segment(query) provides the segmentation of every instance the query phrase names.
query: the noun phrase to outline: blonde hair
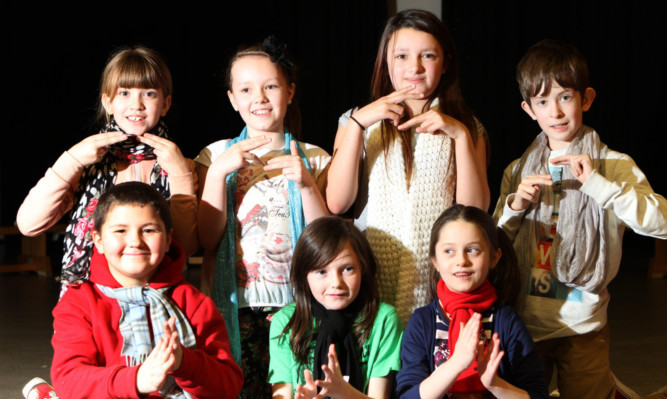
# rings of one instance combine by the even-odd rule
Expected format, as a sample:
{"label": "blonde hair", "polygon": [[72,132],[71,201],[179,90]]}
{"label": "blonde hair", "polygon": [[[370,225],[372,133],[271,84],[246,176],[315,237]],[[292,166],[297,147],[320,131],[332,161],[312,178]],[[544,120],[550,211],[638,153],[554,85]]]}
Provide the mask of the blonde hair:
{"label": "blonde hair", "polygon": [[109,119],[103,104],[103,95],[112,101],[119,87],[151,89],[159,89],[165,97],[170,96],[173,90],[171,73],[162,57],[154,50],[144,47],[139,46],[130,48],[121,48],[112,53],[102,74],[100,92],[100,103],[98,109],[98,120]]}

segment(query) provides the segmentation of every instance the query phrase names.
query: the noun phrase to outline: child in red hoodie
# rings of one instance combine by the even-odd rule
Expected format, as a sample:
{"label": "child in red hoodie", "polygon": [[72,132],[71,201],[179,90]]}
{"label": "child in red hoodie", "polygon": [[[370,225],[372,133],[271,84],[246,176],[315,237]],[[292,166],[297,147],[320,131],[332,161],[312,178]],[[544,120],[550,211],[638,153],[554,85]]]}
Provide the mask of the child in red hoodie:
{"label": "child in red hoodie", "polygon": [[70,287],[53,311],[55,332],[52,341],[54,352],[51,374],[56,393],[65,398],[130,398],[147,397],[194,398],[233,398],[238,396],[243,382],[242,372],[232,358],[225,324],[213,301],[184,280],[182,271],[186,257],[182,247],[173,241],[170,211],[165,199],[149,185],[137,181],[115,185],[101,196],[94,214],[94,233],[95,250],[92,256],[90,281]]}

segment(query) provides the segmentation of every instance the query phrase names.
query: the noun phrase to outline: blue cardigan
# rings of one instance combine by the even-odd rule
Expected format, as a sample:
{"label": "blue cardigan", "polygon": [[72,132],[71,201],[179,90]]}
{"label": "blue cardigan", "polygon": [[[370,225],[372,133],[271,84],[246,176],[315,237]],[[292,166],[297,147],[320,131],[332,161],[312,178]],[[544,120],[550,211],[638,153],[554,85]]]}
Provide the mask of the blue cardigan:
{"label": "blue cardigan", "polygon": [[[509,383],[527,391],[531,398],[549,398],[547,387],[543,374],[541,361],[536,348],[524,324],[514,310],[509,305],[495,309],[491,330],[499,333],[500,349],[506,351],[499,366],[498,374]],[[402,365],[397,377],[397,389],[400,398],[420,398],[419,389],[419,384],[435,370],[433,355],[435,344],[436,312],[447,325],[437,300],[416,310],[410,319],[405,330],[401,347],[401,359]]]}

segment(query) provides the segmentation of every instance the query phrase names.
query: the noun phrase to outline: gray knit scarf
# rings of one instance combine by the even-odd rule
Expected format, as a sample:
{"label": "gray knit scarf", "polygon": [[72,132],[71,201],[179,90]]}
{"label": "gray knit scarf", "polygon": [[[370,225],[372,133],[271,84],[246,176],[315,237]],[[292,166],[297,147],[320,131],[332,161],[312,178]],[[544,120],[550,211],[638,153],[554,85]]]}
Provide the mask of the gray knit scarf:
{"label": "gray knit scarf", "polygon": [[[181,344],[190,349],[196,348],[196,338],[189,323],[179,308],[168,298],[163,293],[172,287],[161,288],[157,290],[147,286],[139,286],[114,289],[97,284],[97,286],[106,296],[117,300],[122,312],[119,324],[120,331],[123,337],[123,347],[121,351],[121,356],[125,356],[127,366],[135,366],[142,363],[153,349],[155,341],[164,335],[164,323],[172,316],[176,318],[176,327]],[[160,392],[164,398],[192,398],[189,394],[178,387],[172,376],[168,377]],[[152,335],[150,331],[149,321],[146,317],[146,306],[150,311],[150,324],[152,328]]]}
{"label": "gray knit scarf", "polygon": [[[607,275],[606,261],[607,245],[605,237],[606,222],[603,209],[591,198],[580,191],[581,183],[574,178],[569,167],[563,167],[562,190],[560,204],[554,204],[552,186],[542,186],[538,202],[530,205],[526,211],[518,233],[514,241],[514,246],[524,271],[533,266],[536,256],[539,231],[549,231],[551,218],[555,206],[559,206],[556,233],[552,246],[555,250],[555,267],[552,266],[552,275],[566,286],[593,293],[597,293],[604,288]],[[547,135],[542,131],[522,156],[512,176],[510,192],[515,192],[522,179],[529,175],[548,174],[548,163],[550,152]],[[593,168],[604,175],[603,164],[608,147],[601,142],[597,133],[591,128],[583,126],[567,149],[567,154],[588,154],[593,162]]]}

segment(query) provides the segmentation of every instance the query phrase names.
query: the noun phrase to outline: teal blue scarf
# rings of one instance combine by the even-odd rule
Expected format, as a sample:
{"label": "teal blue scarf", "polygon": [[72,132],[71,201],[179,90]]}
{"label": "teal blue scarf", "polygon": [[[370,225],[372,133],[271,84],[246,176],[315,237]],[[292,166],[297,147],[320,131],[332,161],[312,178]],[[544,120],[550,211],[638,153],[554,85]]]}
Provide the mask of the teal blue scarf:
{"label": "teal blue scarf", "polygon": [[[233,357],[237,364],[241,366],[241,348],[238,315],[238,305],[236,277],[236,247],[235,236],[236,228],[235,195],[238,171],[227,175],[226,182],[226,208],[227,222],[224,235],[220,243],[216,261],[213,282],[212,297],[224,318],[227,328]],[[290,232],[293,250],[305,224],[305,219],[303,213],[301,194],[293,181],[288,181],[288,202],[290,210]],[[247,127],[245,127],[239,136],[228,143],[227,148],[232,145],[248,138]],[[294,138],[286,129],[284,133],[285,145],[285,153],[290,154],[290,143]],[[297,142],[298,153],[309,173],[310,167],[305,154],[301,147]]]}

